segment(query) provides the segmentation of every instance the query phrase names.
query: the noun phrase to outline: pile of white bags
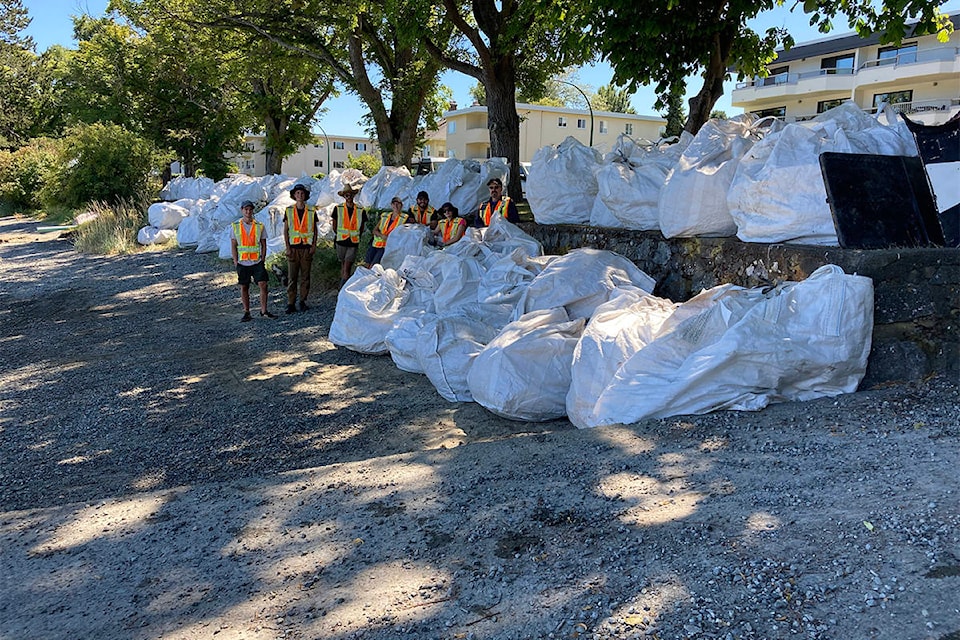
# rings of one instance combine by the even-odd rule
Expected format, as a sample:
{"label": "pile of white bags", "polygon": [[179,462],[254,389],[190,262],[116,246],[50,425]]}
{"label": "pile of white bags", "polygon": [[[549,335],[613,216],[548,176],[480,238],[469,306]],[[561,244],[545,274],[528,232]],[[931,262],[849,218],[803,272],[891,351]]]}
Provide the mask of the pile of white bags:
{"label": "pile of white bags", "polygon": [[838,239],[829,207],[818,156],[824,152],[861,153],[887,155],[918,155],[916,145],[910,133],[895,113],[882,114],[887,124],[865,113],[851,101],[819,115],[811,121],[788,124],[780,130],[772,132],[746,153],[740,162],[727,194],[726,202],[737,228],[737,235],[742,241],[767,243],[788,242],[836,246]]}
{"label": "pile of white bags", "polygon": [[660,229],[666,238],[703,236],[710,237],[734,236],[738,229],[728,209],[726,196],[741,157],[761,138],[765,125],[775,131],[780,121],[771,118],[757,121],[753,115],[746,114],[730,120],[708,120],[683,152],[677,164],[670,172],[660,192],[658,207]]}
{"label": "pile of white bags", "polygon": [[543,146],[533,157],[527,181],[526,195],[535,219],[540,224],[584,224],[589,222],[598,189],[595,173],[603,159],[598,151],[581,143],[573,137],[567,137],[559,146]]}
{"label": "pile of white bags", "polygon": [[572,381],[567,399],[568,417],[579,427],[590,427],[684,414],[700,414],[722,409],[757,410],[772,402],[810,399],[853,392],[865,373],[873,329],[873,288],[870,278],[845,274],[838,266],[826,265],[801,282],[787,282],[768,292],[725,285],[706,291],[678,307],[666,301],[615,298],[592,319],[574,356]]}
{"label": "pile of white bags", "polygon": [[403,281],[394,270],[385,270],[379,265],[373,265],[372,269],[359,267],[343,287],[339,296],[334,317],[329,332],[329,340],[334,344],[365,354],[387,354],[389,350],[384,340],[386,335],[393,326],[395,318],[407,294],[403,288]]}

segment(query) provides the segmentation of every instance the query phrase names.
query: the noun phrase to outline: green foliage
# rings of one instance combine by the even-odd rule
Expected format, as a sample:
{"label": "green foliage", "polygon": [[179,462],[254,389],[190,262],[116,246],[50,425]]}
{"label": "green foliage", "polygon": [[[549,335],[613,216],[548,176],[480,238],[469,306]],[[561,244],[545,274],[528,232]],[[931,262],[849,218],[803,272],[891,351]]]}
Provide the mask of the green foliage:
{"label": "green foliage", "polygon": [[89,202],[102,201],[108,204],[129,200],[149,200],[159,189],[159,175],[163,166],[171,160],[171,154],[160,151],[149,141],[117,125],[107,124],[77,125],[68,130],[58,154],[57,165],[51,172],[41,191],[41,200],[46,204],[60,204],[70,207],[77,207]]}
{"label": "green foliage", "polygon": [[38,194],[58,161],[58,146],[56,141],[48,139],[35,139],[15,151],[0,151],[0,199],[8,211],[25,212],[38,209],[42,205]]}
{"label": "green foliage", "polygon": [[374,176],[380,169],[382,165],[380,158],[371,153],[365,153],[354,156],[348,153],[347,160],[345,164],[347,168],[359,169],[365,176],[370,177]]}
{"label": "green foliage", "polygon": [[728,116],[726,112],[722,110],[713,110],[710,114],[710,119],[728,119]]}
{"label": "green foliage", "polygon": [[593,99],[593,107],[597,110],[617,113],[636,114],[635,109],[631,106],[630,101],[632,94],[626,87],[616,88],[610,83],[599,88]]}
{"label": "green foliage", "polygon": [[139,249],[136,239],[137,231],[147,224],[146,211],[147,201],[120,199],[112,203],[94,202],[89,205],[88,212],[93,215],[92,219],[78,226],[74,233],[75,247],[79,252],[104,255],[111,255],[131,253]]}
{"label": "green foliage", "polygon": [[684,87],[681,83],[673,87],[666,97],[666,113],[663,114],[667,121],[665,126],[664,137],[671,137],[678,136],[683,132],[686,115],[683,102]]}
{"label": "green foliage", "polygon": [[481,83],[477,83],[470,88],[469,93],[474,103],[481,106],[486,106],[486,95],[484,85]]}

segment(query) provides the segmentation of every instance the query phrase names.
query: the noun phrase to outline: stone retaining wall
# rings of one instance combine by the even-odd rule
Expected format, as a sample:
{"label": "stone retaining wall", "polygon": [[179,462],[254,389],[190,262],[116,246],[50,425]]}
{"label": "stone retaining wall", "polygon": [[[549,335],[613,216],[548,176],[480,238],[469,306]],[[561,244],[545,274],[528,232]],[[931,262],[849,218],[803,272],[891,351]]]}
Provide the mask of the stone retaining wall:
{"label": "stone retaining wall", "polygon": [[960,249],[915,249],[855,250],[807,245],[744,243],[735,238],[707,238],[665,239],[659,232],[643,232],[570,225],[543,225],[525,223],[520,226],[543,244],[546,254],[562,254],[576,248],[587,247],[613,251],[630,259],[658,282],[656,295],[676,301],[685,301],[703,289],[727,283],[750,287],[788,280],[797,281],[804,279],[823,264],[836,264],[849,273],[856,273],[874,279],[875,309],[873,342],[867,374],[861,386],[866,387],[889,381],[921,378],[932,373],[960,376]]}

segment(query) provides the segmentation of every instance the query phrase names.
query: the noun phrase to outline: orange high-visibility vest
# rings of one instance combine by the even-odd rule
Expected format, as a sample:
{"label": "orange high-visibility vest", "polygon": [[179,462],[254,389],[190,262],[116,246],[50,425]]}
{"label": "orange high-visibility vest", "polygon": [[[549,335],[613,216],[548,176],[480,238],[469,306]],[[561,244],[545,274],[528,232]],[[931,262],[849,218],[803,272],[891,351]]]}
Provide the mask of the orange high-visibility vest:
{"label": "orange high-visibility vest", "polygon": [[348,215],[346,204],[338,205],[336,240],[341,241],[349,240],[354,243],[359,243],[360,237],[360,220],[362,211],[358,206],[354,205],[352,215]]}
{"label": "orange high-visibility vest", "polygon": [[260,241],[263,236],[264,229],[264,225],[256,221],[253,222],[252,228],[248,232],[241,220],[232,224],[234,236],[237,241],[238,260],[259,262],[261,260],[260,249]]}
{"label": "orange high-visibility vest", "polygon": [[480,216],[486,226],[489,226],[492,215],[495,212],[500,214],[505,217],[507,216],[507,209],[510,199],[508,196],[503,196],[495,208],[491,206],[489,199],[480,209]]}
{"label": "orange high-visibility vest", "polygon": [[295,205],[286,209],[287,228],[289,240],[291,245],[302,244],[312,244],[315,218],[315,213],[310,211],[308,207],[305,207],[302,216],[298,216]]}
{"label": "orange high-visibility vest", "polygon": [[430,224],[430,219],[435,210],[433,207],[428,206],[425,211],[421,212],[418,206],[415,205],[410,207],[410,214],[412,219],[421,224],[426,225]]}
{"label": "orange high-visibility vest", "polygon": [[442,220],[438,223],[441,229],[443,242],[445,243],[451,240],[459,226],[465,221],[461,218],[457,217],[449,220],[445,219]]}
{"label": "orange high-visibility vest", "polygon": [[[384,213],[381,217],[378,227],[380,232],[385,236],[387,236],[400,224],[402,215],[398,215],[396,219],[391,222],[390,218],[393,213]],[[385,247],[386,239],[374,236],[372,242],[373,247],[377,248],[381,248]]]}

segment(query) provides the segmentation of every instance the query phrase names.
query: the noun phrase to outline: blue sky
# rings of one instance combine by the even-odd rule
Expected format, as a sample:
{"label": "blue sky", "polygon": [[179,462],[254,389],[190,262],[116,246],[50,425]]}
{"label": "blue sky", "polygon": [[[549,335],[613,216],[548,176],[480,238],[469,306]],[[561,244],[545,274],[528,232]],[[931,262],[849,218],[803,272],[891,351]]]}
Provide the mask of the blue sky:
{"label": "blue sky", "polygon": [[[26,32],[34,38],[39,52],[54,44],[60,44],[69,48],[74,47],[71,16],[85,14],[99,17],[105,12],[109,0],[23,0],[33,20]],[[329,135],[361,136],[365,133],[357,120],[366,110],[356,97],[344,93],[340,98],[326,101],[327,110],[319,123]],[[785,26],[799,43],[825,37],[808,24],[808,19],[799,8],[793,13],[782,7],[760,15],[750,24],[755,30],[764,30],[772,26]],[[440,80],[453,91],[454,100],[462,107],[470,104],[469,90],[476,82],[471,78],[455,72],[445,72]],[[594,90],[610,81],[613,73],[607,64],[600,64],[581,69],[578,75],[580,85],[591,85]],[[646,87],[637,92],[631,101],[638,114],[657,115],[653,108],[655,97],[652,87]],[[715,107],[733,115],[742,111],[731,107],[729,98],[734,82],[727,82],[725,93]],[[950,14],[960,10],[960,0],[950,0],[941,7]],[[701,87],[699,79],[692,79],[688,84],[689,95],[695,94]],[[845,33],[847,29],[839,28],[833,33]]]}

